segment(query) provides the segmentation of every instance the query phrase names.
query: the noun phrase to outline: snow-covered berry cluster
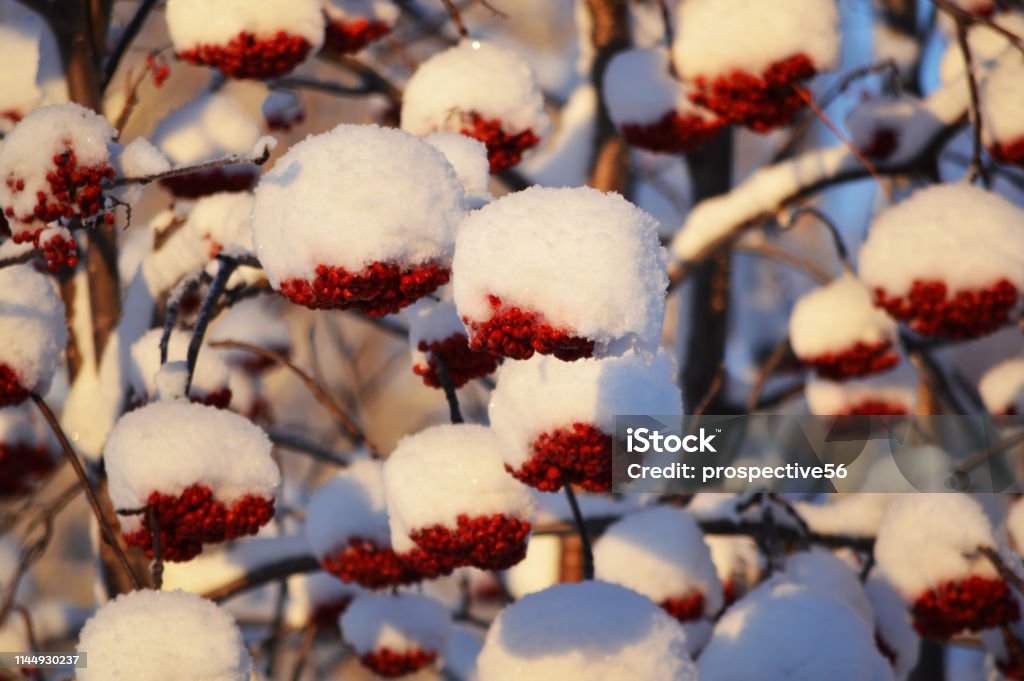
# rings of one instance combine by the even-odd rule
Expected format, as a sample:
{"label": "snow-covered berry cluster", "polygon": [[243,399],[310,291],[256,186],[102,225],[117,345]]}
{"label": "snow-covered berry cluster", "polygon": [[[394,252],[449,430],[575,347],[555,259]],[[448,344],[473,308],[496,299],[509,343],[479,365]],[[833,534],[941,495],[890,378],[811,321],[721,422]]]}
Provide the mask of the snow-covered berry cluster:
{"label": "snow-covered berry cluster", "polygon": [[353,54],[362,50],[370,44],[379,40],[390,32],[398,16],[399,10],[394,3],[384,0],[328,0],[324,5],[326,20],[326,32],[323,45],[325,52],[341,55]]}
{"label": "snow-covered berry cluster", "polygon": [[37,272],[30,265],[18,265],[0,268],[0,408],[17,405],[25,401],[32,392],[45,395],[58,368],[68,335],[65,317],[65,307],[54,282],[47,276]]}
{"label": "snow-covered berry cluster", "polygon": [[537,146],[551,125],[544,108],[543,97],[529,64],[519,54],[487,42],[464,40],[458,45],[430,58],[419,67],[407,85],[402,99],[401,128],[413,134],[423,136],[438,131],[457,132],[474,138],[486,144],[492,173],[517,165],[525,152]]}
{"label": "snow-covered berry cluster", "polygon": [[441,604],[428,596],[408,594],[363,596],[355,600],[340,618],[340,626],[344,640],[353,648],[361,663],[381,677],[390,678],[403,676],[431,666],[440,666],[451,634],[451,622],[449,614]]}
{"label": "snow-covered berry cluster", "polygon": [[470,381],[493,373],[498,367],[498,358],[489,352],[471,349],[465,328],[452,301],[444,300],[437,302],[426,298],[407,308],[407,315],[409,322],[409,340],[412,353],[413,372],[422,378],[425,385],[436,388],[443,388],[442,368],[455,388],[461,387]]}
{"label": "snow-covered berry cluster", "polygon": [[254,534],[274,516],[274,491],[281,479],[270,453],[271,444],[265,433],[247,419],[227,411],[182,400],[167,400],[144,406],[121,417],[109,435],[104,451],[112,502],[119,513],[121,528],[128,544],[140,547],[151,557],[158,539],[164,560],[185,561],[197,556],[204,546]]}

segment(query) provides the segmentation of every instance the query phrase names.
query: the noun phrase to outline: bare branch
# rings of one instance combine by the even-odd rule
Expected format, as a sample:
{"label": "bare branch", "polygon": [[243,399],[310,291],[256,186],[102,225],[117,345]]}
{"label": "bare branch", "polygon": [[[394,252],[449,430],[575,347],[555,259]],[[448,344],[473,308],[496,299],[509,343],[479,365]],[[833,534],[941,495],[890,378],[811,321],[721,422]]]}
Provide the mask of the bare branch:
{"label": "bare branch", "polygon": [[124,55],[143,27],[147,18],[157,3],[157,0],[143,0],[130,21],[125,27],[117,44],[111,52],[104,65],[103,76],[101,83],[101,88],[105,92],[111,83],[119,65]]}
{"label": "bare branch", "polygon": [[462,18],[459,10],[451,0],[441,0],[452,22],[460,36],[464,37],[468,37],[468,30]]}

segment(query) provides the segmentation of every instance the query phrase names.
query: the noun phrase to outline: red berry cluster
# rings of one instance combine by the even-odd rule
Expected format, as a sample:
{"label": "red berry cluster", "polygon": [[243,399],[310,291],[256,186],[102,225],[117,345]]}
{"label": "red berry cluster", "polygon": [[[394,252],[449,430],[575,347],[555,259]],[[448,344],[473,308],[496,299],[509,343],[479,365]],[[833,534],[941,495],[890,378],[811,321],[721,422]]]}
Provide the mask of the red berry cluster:
{"label": "red berry cluster", "polygon": [[16,124],[21,121],[24,115],[20,111],[13,109],[6,110],[0,111],[0,118],[6,119]]}
{"label": "red berry cluster", "polygon": [[907,407],[904,403],[893,402],[875,398],[869,398],[860,401],[850,406],[838,416],[899,416],[908,415],[909,411]]}
{"label": "red berry cluster", "polygon": [[314,609],[310,616],[310,623],[314,624],[320,629],[336,629],[339,617],[343,614],[354,599],[354,596],[343,596],[327,603],[319,605]]}
{"label": "red berry cluster", "polygon": [[260,176],[258,170],[246,167],[232,167],[230,168],[219,168],[180,175],[161,179],[160,184],[178,198],[195,199],[221,192],[239,192],[252,190]]}
{"label": "red berry cluster", "polygon": [[283,112],[275,112],[269,115],[265,115],[265,120],[269,130],[280,132],[288,132],[294,127],[301,124],[305,119],[305,113],[300,107],[294,110]]}
{"label": "red berry cluster", "polygon": [[504,131],[501,121],[497,119],[487,119],[474,112],[464,115],[461,134],[477,139],[487,147],[491,173],[497,173],[517,165],[522,159],[523,153],[539,144],[540,138],[530,129],[517,133],[508,133]]}
{"label": "red berry cluster", "polygon": [[230,78],[267,80],[284,76],[306,59],[312,47],[311,43],[303,37],[279,31],[271,38],[259,38],[250,32],[242,31],[225,45],[213,44],[203,44],[178,53],[179,58],[190,63],[216,68]]}
{"label": "red berry cluster", "polygon": [[418,574],[420,580],[427,580],[450,575],[459,564],[453,557],[447,554],[440,554],[426,551],[417,546],[408,551],[402,552],[397,554],[399,561]]}
{"label": "red berry cluster", "polygon": [[342,55],[356,54],[371,43],[377,41],[391,30],[391,26],[385,22],[375,21],[365,18],[352,21],[336,20],[327,22],[323,50],[331,54]]}
{"label": "red berry cluster", "polygon": [[576,484],[586,490],[594,492],[605,492],[611,488],[612,466],[612,437],[591,424],[575,423],[569,428],[561,428],[541,434],[531,445],[533,456],[516,470],[506,464],[506,468],[517,480],[542,491],[556,491],[566,484]]}
{"label": "red berry cluster", "polygon": [[380,589],[414,583],[420,580],[422,576],[389,547],[380,546],[375,540],[354,537],[344,546],[322,559],[321,563],[324,570],[345,582],[352,582],[371,589]]}
{"label": "red berry cluster", "polygon": [[486,570],[502,570],[510,568],[525,557],[531,524],[527,521],[498,514],[486,516],[471,516],[460,514],[457,520],[457,528],[453,530],[440,525],[414,530],[410,533],[411,539],[426,552],[450,560],[457,566],[472,566]]}
{"label": "red berry cluster", "polygon": [[[65,150],[52,157],[53,166],[46,174],[50,192],[39,190],[36,194],[36,202],[31,213],[16,214],[13,206],[6,207],[4,211],[7,218],[17,220],[26,224],[35,222],[48,223],[78,215],[84,218],[92,218],[103,211],[103,182],[114,177],[114,171],[107,162],[80,168],[70,140],[64,140]],[[5,180],[6,187],[15,194],[26,190],[24,179],[10,175]],[[23,232],[14,238],[24,241],[36,235]]]}
{"label": "red berry cluster", "polygon": [[988,150],[992,157],[997,161],[1001,163],[1020,165],[1024,165],[1024,137],[1007,142],[996,142],[991,145]]}
{"label": "red berry cluster", "polygon": [[758,132],[765,132],[790,124],[797,113],[807,105],[796,89],[800,81],[813,77],[818,72],[810,58],[802,53],[770,65],[760,76],[738,70],[711,80],[700,75],[693,80],[694,89],[691,98],[694,102],[711,110],[730,122],[746,126]]}
{"label": "red berry cluster", "polygon": [[402,653],[396,652],[385,646],[370,653],[363,654],[360,658],[361,663],[381,676],[391,678],[406,675],[426,667],[434,663],[438,656],[437,651],[424,651],[417,648]]}
{"label": "red berry cluster", "polygon": [[491,317],[481,323],[464,317],[463,320],[471,334],[469,348],[475,351],[486,351],[496,356],[504,356],[514,359],[529,359],[535,352],[552,355],[566,362],[593,356],[594,341],[572,334],[569,330],[553,328],[540,313],[521,309],[515,306],[505,306],[500,298],[492,295],[488,297],[492,311]]}
{"label": "red berry cluster", "polygon": [[662,609],[678,621],[682,623],[694,621],[703,618],[704,614],[704,603],[705,599],[703,593],[696,591],[682,597],[674,597],[663,600],[659,605]]}
{"label": "red berry cluster", "polygon": [[[155,491],[150,494],[147,508],[155,508],[163,559],[170,561],[187,561],[201,553],[203,544],[218,543],[254,534],[274,516],[274,500],[247,494],[230,506],[214,499],[211,489],[206,485],[194,484],[175,497]],[[141,515],[142,528],[125,535],[126,543],[143,549],[147,557],[153,558],[152,538],[149,513]]]}
{"label": "red berry cluster", "polygon": [[413,373],[422,377],[425,385],[435,388],[442,388],[436,356],[440,357],[444,363],[453,386],[459,388],[474,379],[489,375],[497,369],[498,358],[487,352],[480,352],[470,349],[468,338],[463,333],[456,333],[441,341],[420,341],[418,345],[419,352],[427,353],[427,364],[419,363],[413,366]]}
{"label": "red berry cluster", "polygon": [[811,365],[819,376],[833,380],[843,380],[882,372],[899,364],[899,354],[894,351],[892,343],[887,340],[876,343],[857,342],[852,347],[839,352],[826,353],[805,359],[807,364]]}
{"label": "red berry cluster", "polygon": [[[42,232],[37,232],[34,239],[37,249],[41,251],[44,257],[47,269],[51,272],[57,272],[66,267],[71,268],[75,267],[78,261],[77,244],[75,240],[69,237],[65,239],[62,234],[55,234],[45,241],[41,241]],[[112,217],[111,213],[104,217]]]}
{"label": "red berry cluster", "polygon": [[29,396],[30,392],[22,386],[19,377],[13,368],[5,364],[0,363],[0,408],[18,405],[25,401]]}
{"label": "red berry cluster", "polygon": [[1005,580],[973,576],[967,579],[945,582],[938,587],[919,596],[913,605],[912,612],[915,629],[923,636],[943,640],[965,630],[978,631],[1017,621],[1020,616],[1019,607]]}
{"label": "red berry cluster", "polygon": [[875,130],[870,141],[865,147],[860,150],[863,155],[869,158],[883,160],[891,156],[897,148],[898,144],[898,134],[896,130],[888,128],[880,128]]}
{"label": "red berry cluster", "polygon": [[951,293],[943,281],[915,281],[909,294],[905,296],[889,296],[883,288],[876,288],[874,294],[876,304],[884,308],[895,318],[906,321],[914,331],[924,336],[947,337],[958,339],[980,337],[995,331],[1005,324],[1018,301],[1018,292],[1012,283],[1004,278],[985,288],[958,291]]}
{"label": "red berry cluster", "polygon": [[656,152],[681,154],[692,151],[714,136],[727,123],[719,118],[709,119],[703,116],[692,114],[682,114],[674,110],[667,113],[654,123],[644,124],[626,124],[622,126],[622,137],[630,145]]}
{"label": "red berry cluster", "polygon": [[153,82],[156,88],[160,88],[170,75],[169,67],[161,61],[159,62],[154,54],[148,54],[145,60],[147,69],[152,75]]}
{"label": "red berry cluster", "polygon": [[226,387],[203,394],[194,395],[189,398],[191,402],[221,409],[227,409],[230,404],[232,397],[232,391]]}
{"label": "red berry cluster", "polygon": [[316,278],[312,281],[301,279],[292,279],[281,282],[280,293],[292,301],[312,309],[355,309],[373,317],[385,316],[396,312],[435,290],[449,281],[451,270],[434,262],[411,267],[390,263],[375,262],[358,272],[352,273],[345,269],[321,264],[316,268]]}
{"label": "red berry cluster", "polygon": [[24,443],[0,443],[0,498],[24,495],[32,491],[38,483],[52,471],[55,465],[48,448],[44,445],[37,446]]}

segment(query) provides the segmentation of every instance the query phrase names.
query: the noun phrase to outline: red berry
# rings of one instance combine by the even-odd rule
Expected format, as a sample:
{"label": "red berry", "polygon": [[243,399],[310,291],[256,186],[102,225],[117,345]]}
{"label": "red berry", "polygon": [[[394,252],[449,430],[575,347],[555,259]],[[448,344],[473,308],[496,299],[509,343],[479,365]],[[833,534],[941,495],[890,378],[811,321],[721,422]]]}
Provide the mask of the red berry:
{"label": "red berry", "polygon": [[516,133],[509,133],[504,130],[501,121],[496,119],[486,119],[476,112],[470,112],[464,116],[461,134],[471,137],[485,144],[487,148],[491,173],[496,173],[515,166],[521,161],[523,153],[539,144],[540,138],[530,129]]}
{"label": "red berry", "polygon": [[436,263],[431,263],[410,267],[378,262],[370,265],[356,273],[352,273],[340,267],[319,264],[315,280],[291,279],[282,282],[279,292],[292,301],[312,309],[355,309],[374,317],[392,314],[434,291],[448,282],[451,270]]}
{"label": "red berry", "polygon": [[391,30],[391,26],[386,23],[363,18],[352,21],[327,21],[323,51],[339,55],[344,55],[357,53],[371,43],[377,41]]}
{"label": "red berry", "polygon": [[470,349],[477,351],[486,351],[496,356],[504,356],[514,359],[529,359],[536,352],[553,355],[566,362],[593,356],[595,342],[573,334],[568,329],[557,329],[550,325],[540,313],[507,306],[497,296],[489,296],[493,315],[483,323],[467,319],[463,320],[470,332]]}
{"label": "red berry", "polygon": [[630,145],[656,152],[681,154],[692,151],[714,136],[727,123],[722,119],[690,114],[683,115],[674,110],[667,113],[654,123],[644,124],[626,124],[622,126],[622,137]]}
{"label": "red berry", "polygon": [[990,334],[1006,324],[1018,301],[1018,292],[1010,281],[1004,278],[985,288],[951,292],[945,283],[937,280],[915,281],[908,295],[891,296],[882,288],[876,288],[874,294],[876,304],[885,309],[895,318],[906,321],[914,331],[924,336],[947,337],[958,339],[973,338]]}
{"label": "red berry", "polygon": [[413,366],[413,372],[422,377],[425,385],[436,388],[442,388],[436,356],[442,358],[454,388],[461,387],[470,381],[494,373],[499,362],[495,356],[487,352],[481,352],[470,349],[468,338],[463,334],[457,333],[441,341],[426,342],[422,340],[418,345],[418,349],[427,355],[427,364],[419,363]]}
{"label": "red berry", "polygon": [[437,659],[437,651],[423,651],[417,648],[401,653],[393,651],[386,647],[359,656],[361,663],[381,676],[390,678],[407,675],[430,665]]}
{"label": "red berry", "polygon": [[947,639],[965,630],[978,631],[1017,621],[1020,616],[1019,607],[1005,580],[975,576],[965,579],[946,582],[918,597],[912,608],[914,627],[923,636],[942,640]]}
{"label": "red berry", "polygon": [[178,53],[178,58],[191,63],[216,68],[230,78],[267,80],[284,76],[306,59],[312,47],[311,43],[305,38],[279,31],[271,38],[257,38],[253,33],[242,31],[225,45],[203,44]]}

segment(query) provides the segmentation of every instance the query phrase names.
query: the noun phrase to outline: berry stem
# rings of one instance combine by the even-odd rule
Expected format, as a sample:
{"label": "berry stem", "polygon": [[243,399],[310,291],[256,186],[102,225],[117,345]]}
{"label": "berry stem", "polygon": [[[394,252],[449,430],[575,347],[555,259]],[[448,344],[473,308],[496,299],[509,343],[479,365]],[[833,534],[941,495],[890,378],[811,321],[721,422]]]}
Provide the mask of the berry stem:
{"label": "berry stem", "polygon": [[989,186],[989,178],[984,168],[982,160],[982,120],[980,112],[979,93],[977,79],[974,69],[974,59],[970,47],[967,34],[969,24],[958,14],[952,14],[956,24],[956,33],[958,45],[962,56],[969,90],[970,104],[968,111],[972,129],[972,152],[967,174],[967,181],[973,184],[980,178],[985,186]]}
{"label": "berry stem", "polygon": [[1024,595],[1024,579],[1013,570],[1004,560],[999,553],[997,549],[991,546],[978,546],[977,553],[989,560],[989,561],[1004,580],[1015,588],[1019,594]]}
{"label": "berry stem", "polygon": [[128,559],[113,530],[107,523],[95,492],[82,465],[74,451],[56,417],[43,398],[36,393],[32,393],[31,397],[59,442],[81,485],[104,538],[111,546],[115,553],[122,568],[126,573],[135,589],[143,589],[143,584],[132,568]]}
{"label": "berry stem", "polygon": [[461,412],[457,394],[449,372],[447,364],[442,356],[438,353],[432,353],[432,357],[436,362],[438,376],[442,385],[449,408],[451,423],[456,424],[464,423],[464,419]]}
{"label": "berry stem", "polygon": [[206,162],[193,165],[177,166],[163,172],[150,175],[131,177],[123,177],[115,179],[112,183],[111,187],[118,187],[133,184],[146,185],[156,181],[217,169],[228,165],[245,164],[253,164],[260,166],[268,161],[272,151],[270,145],[264,145],[260,154],[232,154]]}
{"label": "berry stem", "polygon": [[189,280],[178,286],[168,303],[164,323],[163,332],[159,343],[160,359],[161,367],[168,361],[169,343],[171,334],[178,318],[182,301],[197,289],[203,277],[191,277]]}
{"label": "berry stem", "polygon": [[[219,254],[217,258],[220,262],[220,267],[210,286],[201,308],[189,345],[187,355],[187,374],[185,388],[186,396],[190,389],[195,368],[201,346],[218,300],[223,293],[232,274],[238,266],[238,260]],[[165,357],[161,347],[161,360]]]}
{"label": "berry stem", "polygon": [[576,497],[571,484],[565,484],[564,487],[566,495],[573,517],[581,543],[583,558],[583,573],[585,581],[594,579],[594,562],[592,548],[588,530],[579,507]]}
{"label": "berry stem", "polygon": [[164,570],[162,554],[162,547],[160,537],[159,515],[155,506],[149,505],[146,510],[149,522],[153,560],[151,568],[154,588],[158,590],[162,589],[163,574]]}
{"label": "berry stem", "polygon": [[832,220],[821,211],[813,206],[803,205],[794,209],[790,215],[785,229],[790,229],[795,226],[798,219],[805,214],[813,216],[823,225],[827,228],[833,240],[836,253],[842,264],[844,271],[853,275],[853,270],[849,256],[849,252],[838,229]]}

